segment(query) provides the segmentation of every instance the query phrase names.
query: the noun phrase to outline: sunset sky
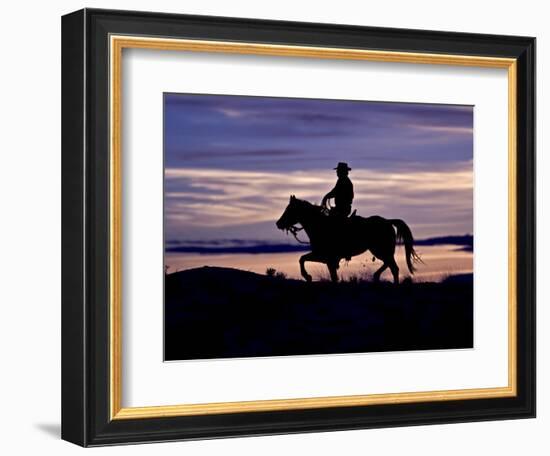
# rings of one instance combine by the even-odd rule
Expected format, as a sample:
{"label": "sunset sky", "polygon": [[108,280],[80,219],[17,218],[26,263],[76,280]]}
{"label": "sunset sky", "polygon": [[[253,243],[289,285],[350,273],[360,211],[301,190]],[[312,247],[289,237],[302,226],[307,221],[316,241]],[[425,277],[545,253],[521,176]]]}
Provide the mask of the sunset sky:
{"label": "sunset sky", "polygon": [[233,96],[165,94],[165,236],[167,241],[210,242],[231,239],[277,242],[291,242],[274,223],[285,209],[290,194],[317,203],[336,181],[334,168],[339,161],[347,162],[352,169],[350,174],[355,190],[354,208],[360,216],[379,215],[390,218],[401,218],[409,224],[416,238],[473,233],[473,106],[464,106]]}

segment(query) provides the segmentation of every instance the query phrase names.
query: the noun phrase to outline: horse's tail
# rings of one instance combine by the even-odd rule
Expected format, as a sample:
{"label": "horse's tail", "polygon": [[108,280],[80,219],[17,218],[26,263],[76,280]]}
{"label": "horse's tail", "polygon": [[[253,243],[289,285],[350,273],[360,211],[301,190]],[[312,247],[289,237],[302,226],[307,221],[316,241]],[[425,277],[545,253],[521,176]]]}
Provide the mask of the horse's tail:
{"label": "horse's tail", "polygon": [[421,259],[413,247],[414,239],[411,231],[407,224],[403,220],[397,219],[393,219],[388,221],[396,228],[397,232],[397,242],[401,242],[405,245],[406,260],[408,268],[411,273],[414,273],[415,270],[414,263],[423,261]]}

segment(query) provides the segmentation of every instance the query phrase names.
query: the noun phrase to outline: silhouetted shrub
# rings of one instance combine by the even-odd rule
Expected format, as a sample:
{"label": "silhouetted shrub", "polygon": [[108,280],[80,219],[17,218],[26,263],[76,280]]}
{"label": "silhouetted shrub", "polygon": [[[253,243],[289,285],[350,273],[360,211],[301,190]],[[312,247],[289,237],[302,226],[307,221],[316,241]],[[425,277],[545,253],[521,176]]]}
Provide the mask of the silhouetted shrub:
{"label": "silhouetted shrub", "polygon": [[266,275],[269,277],[279,279],[286,279],[287,277],[287,275],[283,272],[278,271],[274,268],[272,267],[270,267],[266,269]]}

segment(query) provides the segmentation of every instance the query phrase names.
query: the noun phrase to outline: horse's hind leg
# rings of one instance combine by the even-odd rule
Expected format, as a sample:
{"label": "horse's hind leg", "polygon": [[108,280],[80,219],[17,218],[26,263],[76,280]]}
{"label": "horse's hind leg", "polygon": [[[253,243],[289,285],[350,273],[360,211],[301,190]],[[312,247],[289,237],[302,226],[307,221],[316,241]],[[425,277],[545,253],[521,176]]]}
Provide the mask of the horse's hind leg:
{"label": "horse's hind leg", "polygon": [[379,282],[381,274],[388,268],[389,264],[385,262],[384,263],[374,274],[373,277],[374,282]]}
{"label": "horse's hind leg", "polygon": [[388,263],[393,276],[395,286],[399,284],[399,268],[396,263],[394,258],[392,257],[390,261]]}

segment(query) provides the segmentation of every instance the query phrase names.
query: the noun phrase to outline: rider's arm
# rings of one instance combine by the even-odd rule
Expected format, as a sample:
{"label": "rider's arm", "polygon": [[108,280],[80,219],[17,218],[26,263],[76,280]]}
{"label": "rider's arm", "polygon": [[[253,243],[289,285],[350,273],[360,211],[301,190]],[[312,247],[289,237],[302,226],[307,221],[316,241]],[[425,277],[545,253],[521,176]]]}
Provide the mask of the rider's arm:
{"label": "rider's arm", "polygon": [[324,196],[321,205],[325,207],[327,200],[335,197],[336,189],[336,187],[335,186],[331,191]]}

